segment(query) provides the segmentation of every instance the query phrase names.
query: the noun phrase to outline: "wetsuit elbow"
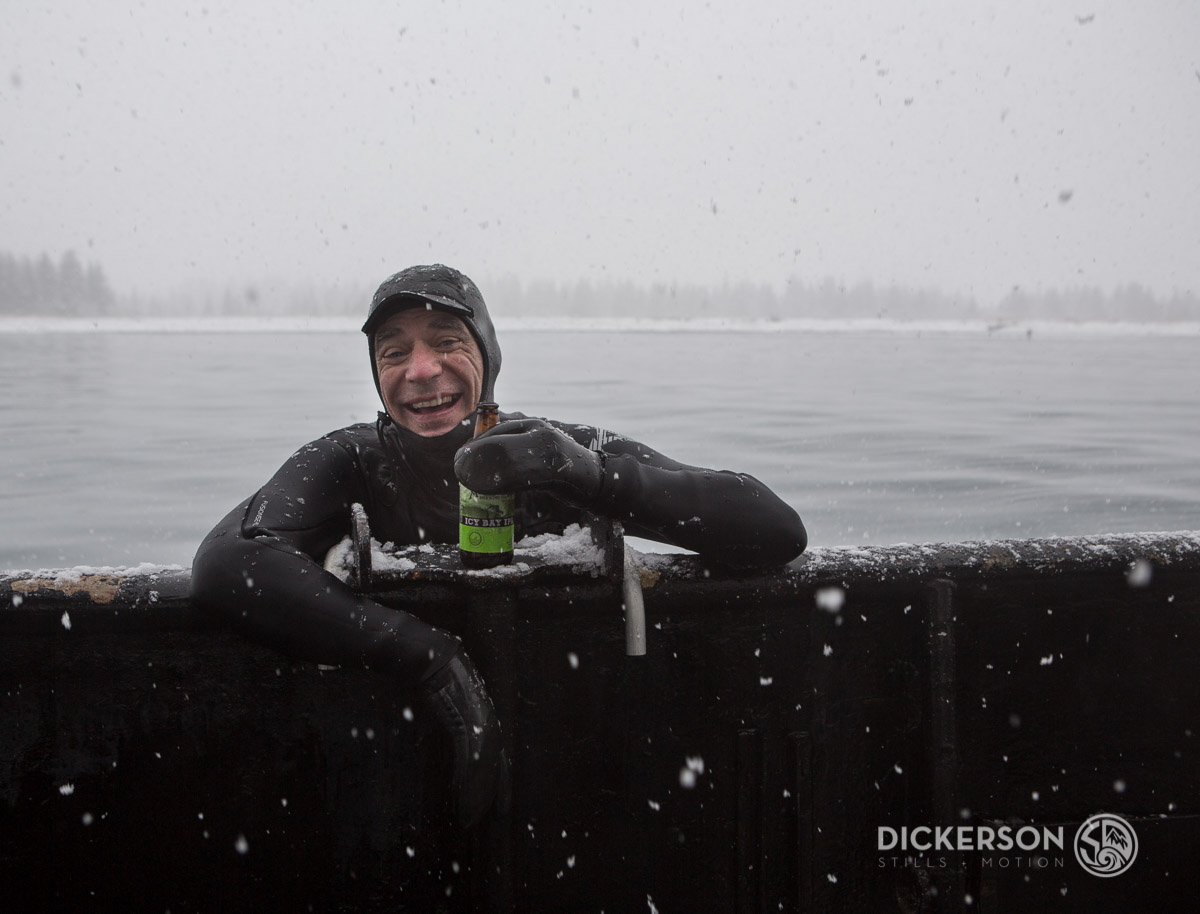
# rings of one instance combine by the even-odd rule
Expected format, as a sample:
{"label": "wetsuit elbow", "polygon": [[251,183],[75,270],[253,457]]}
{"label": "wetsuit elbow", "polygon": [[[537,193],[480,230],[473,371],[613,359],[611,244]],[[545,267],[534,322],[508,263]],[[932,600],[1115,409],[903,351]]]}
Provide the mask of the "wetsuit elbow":
{"label": "wetsuit elbow", "polygon": [[757,547],[752,555],[746,555],[746,561],[760,567],[778,566],[785,565],[799,557],[807,547],[807,532],[798,514],[788,506],[785,515],[779,517],[776,523],[770,528],[770,532],[758,539]]}
{"label": "wetsuit elbow", "polygon": [[241,550],[233,549],[223,546],[198,551],[193,565],[191,583],[191,597],[194,604],[203,611],[227,616],[238,602],[239,589],[246,590],[247,582],[244,574]]}
{"label": "wetsuit elbow", "polygon": [[223,519],[208,535],[200,545],[193,561],[191,581],[191,599],[196,606],[207,612],[229,615],[237,603],[237,599],[247,588],[246,570],[249,544],[242,535],[241,522],[247,503],[243,503]]}
{"label": "wetsuit elbow", "polygon": [[798,514],[795,517],[795,522],[792,534],[791,547],[793,554],[784,562],[789,562],[794,560],[804,553],[807,548],[808,542],[807,531]]}

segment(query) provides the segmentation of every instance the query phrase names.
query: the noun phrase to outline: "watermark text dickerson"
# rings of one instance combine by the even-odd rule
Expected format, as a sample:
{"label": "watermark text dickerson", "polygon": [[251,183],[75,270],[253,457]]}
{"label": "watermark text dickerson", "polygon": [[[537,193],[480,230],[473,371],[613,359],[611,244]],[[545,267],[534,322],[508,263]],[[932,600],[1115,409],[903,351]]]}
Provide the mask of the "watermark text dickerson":
{"label": "watermark text dickerson", "polygon": [[[877,850],[893,856],[879,856],[879,866],[934,868],[948,867],[947,852],[982,852],[981,865],[990,868],[1062,868],[1066,838],[1064,826],[1002,825],[981,825],[877,827]],[[1117,814],[1099,813],[1091,816],[1076,829],[1072,844],[1075,858],[1083,869],[1094,876],[1109,877],[1120,875],[1132,867],[1138,854],[1138,840],[1133,825]]]}
{"label": "watermark text dickerson", "polygon": [[907,827],[882,826],[878,827],[878,850],[907,852],[974,851],[1007,852],[1011,851],[1040,852],[1062,851],[1065,846],[1064,827],[1028,826],[1013,827],[1008,825],[992,826],[985,825],[965,826],[923,826]]}

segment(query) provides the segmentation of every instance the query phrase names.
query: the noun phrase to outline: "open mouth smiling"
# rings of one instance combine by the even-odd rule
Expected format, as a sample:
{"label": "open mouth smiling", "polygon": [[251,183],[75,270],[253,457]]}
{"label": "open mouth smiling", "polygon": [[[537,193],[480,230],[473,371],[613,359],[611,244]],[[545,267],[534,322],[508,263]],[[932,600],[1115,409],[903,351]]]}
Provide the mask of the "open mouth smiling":
{"label": "open mouth smiling", "polygon": [[405,405],[407,410],[416,414],[429,414],[452,408],[461,398],[461,394],[443,394],[431,398],[413,402]]}

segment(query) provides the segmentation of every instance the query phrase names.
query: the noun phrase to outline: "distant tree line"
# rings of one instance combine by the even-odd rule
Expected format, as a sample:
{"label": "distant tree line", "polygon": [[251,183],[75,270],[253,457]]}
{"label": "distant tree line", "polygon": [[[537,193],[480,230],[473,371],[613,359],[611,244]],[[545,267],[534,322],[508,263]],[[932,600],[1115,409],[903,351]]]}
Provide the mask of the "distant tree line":
{"label": "distant tree line", "polygon": [[978,316],[978,305],[968,297],[864,283],[847,286],[830,280],[814,285],[790,280],[781,291],[766,283],[734,282],[712,287],[695,284],[654,284],[642,287],[630,282],[607,281],[594,285],[585,281],[562,285],[546,282],[523,284],[511,276],[485,285],[485,294],[508,314],[539,317],[730,318],[772,321],[795,318],[970,318]]}
{"label": "distant tree line", "polygon": [[[1200,321],[1200,297],[1189,292],[1161,298],[1136,282],[1107,293],[1095,288],[1027,292],[1016,288],[995,306],[984,308],[969,296],[871,283],[844,284],[828,279],[815,284],[792,279],[782,287],[747,281],[708,286],[692,283],[656,283],[644,285],[614,280],[559,283],[506,277],[477,277],[495,313],[504,317],[537,317],[728,318],[769,321],[798,318],[975,319],[1006,323],[1033,319],[1077,321]],[[115,296],[98,264],[85,264],[70,250],[55,262],[46,253],[34,259],[0,252],[0,314],[44,315],[243,316],[361,316],[372,290],[358,281],[320,286],[290,282],[202,284],[168,296]]]}
{"label": "distant tree line", "polygon": [[111,313],[116,307],[116,298],[101,267],[93,263],[83,264],[74,251],[67,251],[56,262],[45,252],[36,258],[16,256],[0,251],[0,314],[14,314],[40,316],[99,315]]}
{"label": "distant tree line", "polygon": [[1095,288],[1083,287],[1066,290],[1053,290],[1031,294],[1015,288],[1000,304],[997,310],[999,318],[1016,321],[1033,319],[1055,321],[1113,321],[1130,320],[1144,322],[1189,321],[1200,320],[1200,297],[1191,293],[1176,293],[1167,298],[1159,298],[1139,283],[1128,283],[1118,287],[1109,295]]}
{"label": "distant tree line", "polygon": [[690,318],[727,317],[767,321],[800,318],[852,318],[979,320],[1010,322],[1034,319],[1060,321],[1200,321],[1200,296],[1181,292],[1161,299],[1139,284],[1125,284],[1109,294],[1093,287],[1030,293],[1015,289],[994,307],[983,307],[970,297],[933,290],[867,283],[843,284],[828,279],[815,285],[792,280],[779,290],[765,283],[738,282],[712,287],[690,284],[659,284],[644,286],[620,282],[557,284],[542,281],[524,284],[511,276],[484,285],[489,302],[495,302],[502,313],[519,316]]}

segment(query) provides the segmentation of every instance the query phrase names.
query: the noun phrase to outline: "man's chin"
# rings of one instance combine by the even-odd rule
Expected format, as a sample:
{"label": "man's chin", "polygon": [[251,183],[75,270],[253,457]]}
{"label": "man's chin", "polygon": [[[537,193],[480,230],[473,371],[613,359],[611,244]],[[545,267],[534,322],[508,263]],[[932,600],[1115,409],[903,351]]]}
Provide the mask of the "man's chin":
{"label": "man's chin", "polygon": [[442,436],[454,430],[467,421],[468,416],[444,417],[436,419],[424,419],[420,416],[404,415],[397,420],[400,425],[419,436],[429,438]]}

